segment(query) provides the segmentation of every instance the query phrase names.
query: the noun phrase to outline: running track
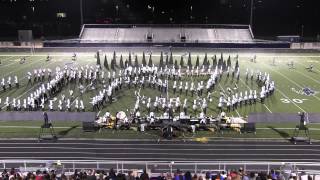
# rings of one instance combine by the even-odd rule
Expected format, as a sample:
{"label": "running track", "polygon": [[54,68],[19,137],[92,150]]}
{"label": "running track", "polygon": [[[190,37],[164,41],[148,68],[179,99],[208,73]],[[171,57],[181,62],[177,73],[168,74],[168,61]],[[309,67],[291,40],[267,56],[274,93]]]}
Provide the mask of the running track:
{"label": "running track", "polygon": [[37,140],[0,140],[0,159],[25,159],[70,160],[112,160],[135,161],[240,161],[244,160],[249,161],[276,161],[285,162],[289,161],[300,162],[320,162],[320,143],[316,142],[311,145],[302,142],[294,145],[289,142],[253,141],[212,140],[206,143],[202,143],[191,141],[162,141],[158,142],[154,140],[76,140],[59,140],[56,142],[42,142],[38,143]]}

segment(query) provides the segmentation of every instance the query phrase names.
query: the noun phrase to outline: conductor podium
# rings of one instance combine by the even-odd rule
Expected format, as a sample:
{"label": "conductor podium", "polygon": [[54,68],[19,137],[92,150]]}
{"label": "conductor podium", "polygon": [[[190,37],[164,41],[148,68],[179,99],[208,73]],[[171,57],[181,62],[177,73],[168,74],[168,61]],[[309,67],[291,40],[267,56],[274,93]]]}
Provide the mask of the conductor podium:
{"label": "conductor podium", "polygon": [[43,115],[44,119],[44,123],[40,128],[39,136],[38,137],[38,141],[40,142],[42,140],[57,140],[57,138],[56,134],[54,130],[54,128],[51,122],[49,122],[48,116],[46,112],[44,112]]}
{"label": "conductor podium", "polygon": [[[302,112],[301,114],[299,111],[300,120],[300,124],[295,127],[294,133],[291,139],[294,144],[295,144],[299,141],[308,142],[310,144],[312,144],[310,135],[308,127],[306,125],[306,118],[305,120],[306,113]],[[301,135],[301,131],[304,132],[305,136],[299,136]]]}

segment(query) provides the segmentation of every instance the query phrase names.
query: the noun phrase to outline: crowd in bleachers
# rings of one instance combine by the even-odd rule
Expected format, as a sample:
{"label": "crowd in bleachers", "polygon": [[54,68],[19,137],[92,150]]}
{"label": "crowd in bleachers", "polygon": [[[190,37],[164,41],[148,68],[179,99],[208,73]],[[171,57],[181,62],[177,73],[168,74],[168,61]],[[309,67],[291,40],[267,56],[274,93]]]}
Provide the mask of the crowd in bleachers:
{"label": "crowd in bleachers", "polygon": [[145,170],[142,171],[136,170],[127,171],[126,173],[116,172],[113,168],[107,171],[101,170],[78,170],[71,172],[58,173],[54,170],[48,171],[42,171],[38,170],[35,172],[23,172],[17,169],[13,168],[9,170],[5,170],[1,173],[0,180],[67,180],[104,180],[102,179],[111,180],[177,180],[317,180],[316,176],[311,176],[304,172],[284,174],[279,171],[271,170],[269,173],[265,172],[250,172],[244,171],[241,167],[237,170],[223,171],[219,172],[209,171],[203,172],[196,174],[189,171],[183,172],[178,169],[173,173],[152,173]]}

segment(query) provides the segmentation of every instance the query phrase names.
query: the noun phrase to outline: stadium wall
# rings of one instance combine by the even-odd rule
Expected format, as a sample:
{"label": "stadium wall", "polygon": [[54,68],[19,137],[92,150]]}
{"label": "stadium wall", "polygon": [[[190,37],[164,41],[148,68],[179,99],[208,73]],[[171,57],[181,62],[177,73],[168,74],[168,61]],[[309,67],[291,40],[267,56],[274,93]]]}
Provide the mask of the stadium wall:
{"label": "stadium wall", "polygon": [[151,47],[149,46],[156,47],[189,47],[210,48],[290,48],[290,43],[284,42],[278,42],[274,43],[266,42],[253,42],[247,43],[243,42],[239,43],[222,43],[224,42],[218,43],[88,43],[68,42],[44,42],[43,46],[46,47]]}

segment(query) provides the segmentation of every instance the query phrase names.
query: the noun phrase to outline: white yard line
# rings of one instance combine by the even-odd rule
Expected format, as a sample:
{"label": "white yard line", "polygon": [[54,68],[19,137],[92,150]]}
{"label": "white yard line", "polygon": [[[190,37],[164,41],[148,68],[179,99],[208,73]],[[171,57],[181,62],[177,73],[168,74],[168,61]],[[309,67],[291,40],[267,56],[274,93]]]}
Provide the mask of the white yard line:
{"label": "white yard line", "polygon": [[10,66],[17,63],[18,62],[14,62],[1,66],[0,67],[1,68],[5,67]]}
{"label": "white yard line", "polygon": [[276,88],[276,91],[280,92],[283,96],[296,106],[298,108],[302,111],[306,113],[306,111],[298,105],[287,96],[279,89]]}
{"label": "white yard line", "polygon": [[304,73],[298,71],[294,71],[304,76],[305,77],[310,79],[311,80],[312,80],[317,83],[320,84],[320,81],[313,78],[304,74]]}
{"label": "white yard line", "polygon": [[[270,69],[274,72],[278,73],[280,75],[289,81],[294,84],[298,87],[302,89],[303,87],[294,81],[289,78],[285,75],[278,71],[274,70],[273,69],[268,67]],[[314,95],[311,95],[314,97],[318,100],[320,101],[320,98]]]}
{"label": "white yard line", "polygon": [[[17,63],[15,60],[17,59],[14,59],[14,61],[15,62],[8,63],[10,64],[0,65],[0,68],[6,67],[11,65]],[[9,59],[15,58],[17,57],[11,56],[5,59],[0,60],[3,62],[4,61],[8,61]]]}
{"label": "white yard line", "polygon": [[[276,91],[280,92],[282,95],[284,97],[290,101],[292,103],[298,108],[302,111],[305,112],[307,112],[305,110],[298,105],[287,96],[286,97],[285,93],[280,90],[281,89],[276,88]],[[280,72],[274,70],[267,65],[263,65],[266,67],[269,69],[270,69],[275,72],[278,73]],[[281,75],[284,77],[286,76]]]}
{"label": "white yard line", "polygon": [[[20,71],[22,69],[26,67],[22,65],[21,66],[21,67],[15,69],[15,70],[8,73],[4,75],[2,75],[2,79],[3,78],[13,73],[14,72]],[[33,61],[29,64],[23,64],[26,65],[31,65],[39,62],[37,61],[39,60],[31,60]]]}
{"label": "white yard line", "polygon": [[314,70],[320,73],[320,70],[316,68],[314,68]]}
{"label": "white yard line", "polygon": [[[302,75],[320,84],[320,81],[313,78],[304,74],[304,73],[297,71],[295,71]],[[295,63],[302,65],[300,66],[303,66],[303,64],[298,62]],[[312,69],[318,71],[320,72],[320,71],[315,68]]]}
{"label": "white yard line", "polygon": [[[17,58],[14,56],[8,56],[7,58],[3,59],[1,59],[2,62],[9,61],[11,61],[13,58]],[[17,59],[13,59],[15,60]],[[3,67],[3,66],[2,65],[2,67]]]}
{"label": "white yard line", "polygon": [[273,112],[264,104],[263,104],[266,109],[271,113]]}
{"label": "white yard line", "polygon": [[[299,62],[300,61],[295,61],[295,63],[299,64],[299,65],[303,66],[305,65]],[[318,72],[320,72],[320,70],[315,67],[313,67],[313,71],[314,70]],[[319,62],[320,62],[320,61],[319,60]]]}

